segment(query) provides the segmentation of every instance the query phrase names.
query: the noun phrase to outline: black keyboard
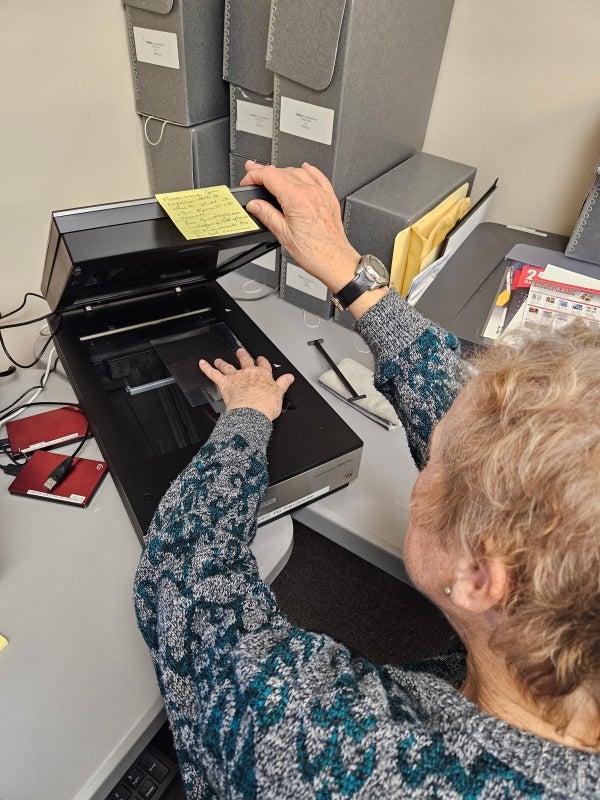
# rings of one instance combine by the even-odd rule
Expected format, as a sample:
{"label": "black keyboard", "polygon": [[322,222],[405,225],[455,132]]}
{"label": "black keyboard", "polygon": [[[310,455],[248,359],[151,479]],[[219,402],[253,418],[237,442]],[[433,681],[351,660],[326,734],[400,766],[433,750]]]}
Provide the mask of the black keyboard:
{"label": "black keyboard", "polygon": [[115,787],[108,795],[106,800],[158,800],[163,797],[172,781],[178,773],[177,765],[162,751],[149,744],[128,769]]}

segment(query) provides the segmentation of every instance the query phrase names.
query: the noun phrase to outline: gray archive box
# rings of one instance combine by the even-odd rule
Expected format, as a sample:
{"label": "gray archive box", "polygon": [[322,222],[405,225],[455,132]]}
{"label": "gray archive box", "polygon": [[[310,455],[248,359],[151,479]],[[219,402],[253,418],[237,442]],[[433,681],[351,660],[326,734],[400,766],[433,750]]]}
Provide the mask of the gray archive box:
{"label": "gray archive box", "polygon": [[182,126],[152,117],[143,117],[147,164],[153,193],[177,191],[219,185],[229,185],[229,160],[228,145],[229,117],[223,117],[193,126]]}
{"label": "gray archive box", "polygon": [[[425,215],[464,184],[468,185],[467,195],[469,195],[476,175],[476,168],[421,151],[347,197],[344,210],[344,229],[352,245],[362,254],[373,254],[390,269],[396,235]],[[353,327],[354,319],[348,311],[341,312],[335,311],[335,320],[348,327]]]}
{"label": "gray archive box", "polygon": [[225,0],[223,59],[223,78],[230,83],[230,152],[270,164],[271,158],[273,120],[273,73],[265,67],[271,0]]}
{"label": "gray archive box", "polygon": [[[245,163],[248,159],[246,157],[230,153],[229,158],[229,187],[239,187],[241,180],[246,175]],[[258,163],[266,164],[268,162],[264,162],[254,159]]]}
{"label": "gray archive box", "polygon": [[421,149],[424,139],[454,0],[329,0],[325,3],[316,3],[312,0],[272,0],[267,65],[274,73],[274,124],[272,162],[278,166],[298,166],[305,160],[320,168],[332,182],[337,196],[341,199]]}
{"label": "gray archive box", "polygon": [[333,317],[333,305],[330,299],[331,294],[327,287],[320,281],[307,273],[292,261],[286,251],[282,249],[281,256],[281,269],[279,293],[280,297],[293,305],[300,307],[305,311],[325,319]]}
{"label": "gray archive box", "polygon": [[596,169],[595,181],[586,198],[581,210],[565,251],[566,255],[572,258],[600,265],[600,163]]}
{"label": "gray archive box", "polygon": [[236,270],[237,273],[249,279],[250,285],[242,284],[242,297],[246,297],[250,299],[258,293],[263,286],[279,289],[280,283],[281,257],[281,248],[278,247],[253,261],[243,265]]}
{"label": "gray archive box", "polygon": [[222,77],[224,0],[125,0],[137,109],[139,113],[189,126],[229,114],[228,88]]}
{"label": "gray archive box", "polygon": [[273,96],[266,97],[239,86],[230,84],[230,151],[245,158],[270,163],[271,157],[273,122]]}

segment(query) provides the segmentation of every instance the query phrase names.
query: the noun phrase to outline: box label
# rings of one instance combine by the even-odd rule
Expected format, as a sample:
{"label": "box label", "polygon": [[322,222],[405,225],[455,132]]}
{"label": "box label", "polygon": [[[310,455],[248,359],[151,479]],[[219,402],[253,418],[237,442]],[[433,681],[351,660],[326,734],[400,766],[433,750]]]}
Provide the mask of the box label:
{"label": "box label", "polygon": [[273,111],[272,107],[264,106],[246,101],[237,100],[237,109],[236,130],[260,136],[271,139],[273,134]]}
{"label": "box label", "polygon": [[327,301],[327,288],[324,283],[304,271],[293,262],[287,261],[286,268],[286,285],[297,290],[305,293],[324,301]]}
{"label": "box label", "polygon": [[332,145],[334,119],[335,115],[334,110],[307,103],[282,96],[281,101],[279,129],[283,132],[327,145]]}
{"label": "box label", "polygon": [[174,69],[179,69],[179,62],[177,36],[175,33],[154,30],[133,26],[134,39],[137,61],[163,66]]}

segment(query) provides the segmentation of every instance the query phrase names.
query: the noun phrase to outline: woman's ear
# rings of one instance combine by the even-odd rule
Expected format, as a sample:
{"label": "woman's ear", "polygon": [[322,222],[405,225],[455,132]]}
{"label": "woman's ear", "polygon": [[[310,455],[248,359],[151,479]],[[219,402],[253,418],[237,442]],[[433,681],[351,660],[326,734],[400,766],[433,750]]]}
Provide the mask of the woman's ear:
{"label": "woman's ear", "polygon": [[474,613],[484,613],[494,608],[502,602],[508,593],[510,581],[508,568],[501,559],[494,558],[461,556],[456,562],[454,580],[449,597],[450,602],[455,606]]}

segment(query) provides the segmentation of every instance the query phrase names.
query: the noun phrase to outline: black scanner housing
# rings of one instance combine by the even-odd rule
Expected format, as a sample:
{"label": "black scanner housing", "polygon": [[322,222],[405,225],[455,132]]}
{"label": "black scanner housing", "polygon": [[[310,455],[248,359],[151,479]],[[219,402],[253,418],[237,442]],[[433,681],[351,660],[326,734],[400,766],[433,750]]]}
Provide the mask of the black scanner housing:
{"label": "black scanner housing", "polygon": [[[272,234],[260,224],[257,231],[206,240],[185,240],[154,198],[53,212],[41,290],[56,317],[51,319],[57,351],[88,420],[140,540],[165,490],[209,436],[221,409],[197,368],[198,357],[229,357],[241,343],[253,356],[264,355],[274,366],[274,375],[291,372],[296,378],[286,396],[284,413],[276,420],[268,449],[269,485],[259,511],[259,525],[347,485],[358,473],[363,442],[217,282],[217,278],[278,246]],[[259,186],[231,190],[244,207],[253,196],[274,199]],[[171,361],[162,361],[166,351]]]}

